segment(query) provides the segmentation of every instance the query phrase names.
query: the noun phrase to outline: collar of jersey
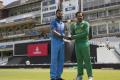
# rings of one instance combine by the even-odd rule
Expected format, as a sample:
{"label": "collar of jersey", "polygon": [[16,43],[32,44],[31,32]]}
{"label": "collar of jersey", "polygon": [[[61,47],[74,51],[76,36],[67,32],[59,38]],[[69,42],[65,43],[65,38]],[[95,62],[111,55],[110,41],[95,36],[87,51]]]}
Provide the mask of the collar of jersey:
{"label": "collar of jersey", "polygon": [[57,18],[56,17],[56,21],[60,23],[61,22],[63,22]]}
{"label": "collar of jersey", "polygon": [[75,24],[81,24],[85,22],[83,19],[82,22],[78,22]]}

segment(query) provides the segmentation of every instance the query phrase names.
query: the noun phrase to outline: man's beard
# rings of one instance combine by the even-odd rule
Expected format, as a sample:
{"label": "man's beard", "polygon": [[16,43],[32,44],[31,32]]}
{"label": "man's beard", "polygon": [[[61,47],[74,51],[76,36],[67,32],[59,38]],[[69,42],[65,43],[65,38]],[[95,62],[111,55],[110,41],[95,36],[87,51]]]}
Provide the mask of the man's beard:
{"label": "man's beard", "polygon": [[78,19],[79,22],[82,22],[83,19]]}
{"label": "man's beard", "polygon": [[63,17],[57,17],[57,19],[62,20]]}

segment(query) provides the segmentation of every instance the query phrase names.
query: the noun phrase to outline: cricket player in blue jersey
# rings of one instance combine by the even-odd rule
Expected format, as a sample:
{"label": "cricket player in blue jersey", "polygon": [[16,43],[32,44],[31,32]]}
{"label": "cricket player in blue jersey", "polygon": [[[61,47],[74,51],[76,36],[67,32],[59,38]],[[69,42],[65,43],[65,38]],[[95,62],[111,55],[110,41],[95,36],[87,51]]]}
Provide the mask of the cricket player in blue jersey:
{"label": "cricket player in blue jersey", "polygon": [[62,20],[63,14],[62,10],[57,10],[56,13],[56,19],[51,22],[51,34],[52,32],[51,41],[51,59],[50,72],[50,76],[51,80],[63,80],[61,77],[62,71],[63,73],[64,59],[64,39],[63,41],[64,33],[64,24]]}

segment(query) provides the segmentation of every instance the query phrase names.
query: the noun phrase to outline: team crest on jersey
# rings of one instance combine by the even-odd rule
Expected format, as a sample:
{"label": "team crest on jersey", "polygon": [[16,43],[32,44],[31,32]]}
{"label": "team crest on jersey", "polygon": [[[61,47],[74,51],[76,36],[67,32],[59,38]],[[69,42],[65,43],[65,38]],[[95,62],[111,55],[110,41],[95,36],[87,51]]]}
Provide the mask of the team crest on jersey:
{"label": "team crest on jersey", "polygon": [[75,29],[76,34],[77,33],[81,33],[83,30],[82,29],[84,25],[85,24],[81,24],[78,28],[76,24]]}
{"label": "team crest on jersey", "polygon": [[76,33],[80,33],[84,30],[80,29],[76,29],[75,33],[76,31]]}

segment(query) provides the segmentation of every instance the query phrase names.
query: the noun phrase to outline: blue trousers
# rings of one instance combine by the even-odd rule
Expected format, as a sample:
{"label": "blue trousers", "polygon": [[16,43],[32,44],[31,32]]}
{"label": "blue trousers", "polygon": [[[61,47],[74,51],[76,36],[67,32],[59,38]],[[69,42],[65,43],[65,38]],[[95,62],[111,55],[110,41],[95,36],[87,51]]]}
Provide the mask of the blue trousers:
{"label": "blue trousers", "polygon": [[50,73],[50,78],[52,79],[56,79],[61,78],[61,75],[63,71],[64,61],[64,42],[52,41],[51,42],[51,60]]}

